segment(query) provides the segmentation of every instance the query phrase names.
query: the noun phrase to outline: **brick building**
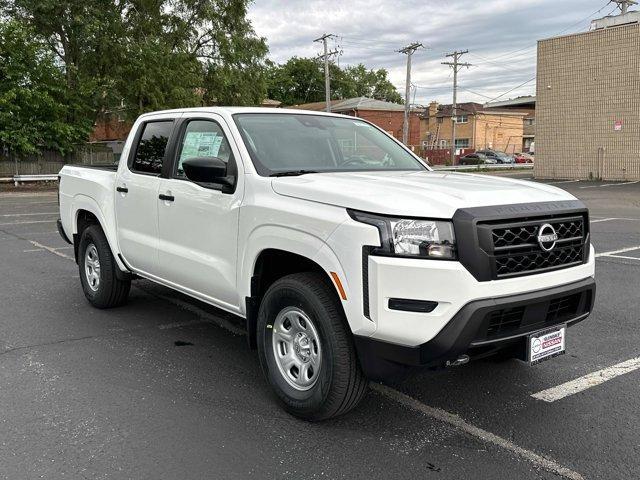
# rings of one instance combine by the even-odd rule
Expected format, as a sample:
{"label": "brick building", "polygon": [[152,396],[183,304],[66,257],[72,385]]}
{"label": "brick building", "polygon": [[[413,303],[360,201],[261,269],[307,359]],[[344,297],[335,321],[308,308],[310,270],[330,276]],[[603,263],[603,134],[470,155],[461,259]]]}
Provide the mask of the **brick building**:
{"label": "brick building", "polygon": [[[404,116],[404,105],[363,97],[349,98],[351,99],[335,100],[331,101],[331,112],[355,116],[371,122],[384,130],[397,139],[402,140]],[[409,120],[409,145],[417,148],[420,144],[420,110],[412,109]],[[324,102],[309,103],[294,106],[290,108],[319,111],[324,111],[326,103]]]}
{"label": "brick building", "polygon": [[[523,140],[523,119],[527,114],[515,111],[492,109],[487,109],[480,103],[467,102],[458,104],[456,110],[456,132],[455,149],[472,149],[476,150],[487,148],[512,153],[521,151]],[[436,102],[432,102],[423,114],[421,124],[421,132],[422,144],[424,148],[447,148],[451,147],[452,127],[452,105],[440,105]]]}
{"label": "brick building", "polygon": [[640,23],[640,12],[631,12],[627,14],[594,21],[592,31],[538,41],[536,119],[535,176],[539,178],[629,180],[640,180]]}

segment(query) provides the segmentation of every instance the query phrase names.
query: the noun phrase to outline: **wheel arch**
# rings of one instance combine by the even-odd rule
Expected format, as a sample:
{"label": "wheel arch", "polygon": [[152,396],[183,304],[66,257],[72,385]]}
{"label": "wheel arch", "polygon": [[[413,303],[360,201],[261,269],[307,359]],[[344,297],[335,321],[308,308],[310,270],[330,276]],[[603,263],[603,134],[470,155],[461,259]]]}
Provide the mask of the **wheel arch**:
{"label": "wheel arch", "polygon": [[117,265],[119,271],[124,272],[130,271],[120,258],[118,253],[117,244],[114,231],[115,227],[115,219],[109,221],[102,212],[95,200],[85,195],[78,195],[74,197],[72,205],[72,237],[76,262],[78,262],[78,255],[79,241],[83,230],[89,226],[95,224],[101,228],[106,238]]}
{"label": "wheel arch", "polygon": [[[314,250],[295,248],[293,244],[285,245],[277,244],[265,245],[251,256],[251,261],[246,263],[248,267],[245,277],[245,311],[247,326],[247,334],[249,345],[252,349],[256,349],[256,322],[261,299],[269,287],[280,278],[290,274],[310,271],[314,271],[322,274],[334,288],[334,291],[344,313],[343,303],[348,297],[343,271],[337,259],[323,241]],[[310,237],[314,238],[314,243],[320,242],[320,240],[307,234]]]}

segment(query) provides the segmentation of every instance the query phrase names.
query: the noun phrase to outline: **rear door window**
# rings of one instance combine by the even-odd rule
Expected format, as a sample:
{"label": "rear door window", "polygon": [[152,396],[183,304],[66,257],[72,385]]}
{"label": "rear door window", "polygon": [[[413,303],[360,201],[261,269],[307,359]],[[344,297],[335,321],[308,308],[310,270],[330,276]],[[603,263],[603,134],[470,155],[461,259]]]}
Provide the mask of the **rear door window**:
{"label": "rear door window", "polygon": [[134,172],[159,175],[161,172],[168,142],[173,126],[173,120],[149,122],[140,127],[143,129],[141,133],[135,151],[135,155],[131,167]]}

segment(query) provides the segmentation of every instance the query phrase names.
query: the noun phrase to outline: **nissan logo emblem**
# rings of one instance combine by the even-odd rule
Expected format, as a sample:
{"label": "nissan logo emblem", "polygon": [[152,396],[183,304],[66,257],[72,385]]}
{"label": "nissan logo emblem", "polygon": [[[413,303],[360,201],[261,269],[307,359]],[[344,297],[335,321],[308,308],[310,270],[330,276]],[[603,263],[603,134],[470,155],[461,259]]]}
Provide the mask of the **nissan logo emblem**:
{"label": "nissan logo emblem", "polygon": [[551,251],[554,247],[558,239],[558,235],[552,225],[548,224],[544,224],[539,228],[537,239],[538,243],[543,250],[547,252]]}

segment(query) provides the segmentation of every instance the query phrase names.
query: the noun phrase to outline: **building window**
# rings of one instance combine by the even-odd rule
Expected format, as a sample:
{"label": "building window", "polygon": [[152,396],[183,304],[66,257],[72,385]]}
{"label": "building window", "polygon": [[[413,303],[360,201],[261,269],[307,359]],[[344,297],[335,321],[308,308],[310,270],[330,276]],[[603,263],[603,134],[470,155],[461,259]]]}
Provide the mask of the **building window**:
{"label": "building window", "polygon": [[443,117],[437,117],[437,123],[441,124],[442,122],[443,124]]}
{"label": "building window", "polygon": [[469,148],[470,144],[470,139],[466,138],[457,138],[459,139],[455,139],[455,147],[456,149],[465,148]]}
{"label": "building window", "polygon": [[440,141],[440,147],[443,148],[447,147],[448,143],[448,141],[443,139],[441,140]]}
{"label": "building window", "polygon": [[456,115],[458,116],[454,117],[456,123],[468,123],[468,115]]}
{"label": "building window", "polygon": [[534,126],[535,124],[535,118],[527,118],[525,119],[524,120],[524,125],[527,126]]}

